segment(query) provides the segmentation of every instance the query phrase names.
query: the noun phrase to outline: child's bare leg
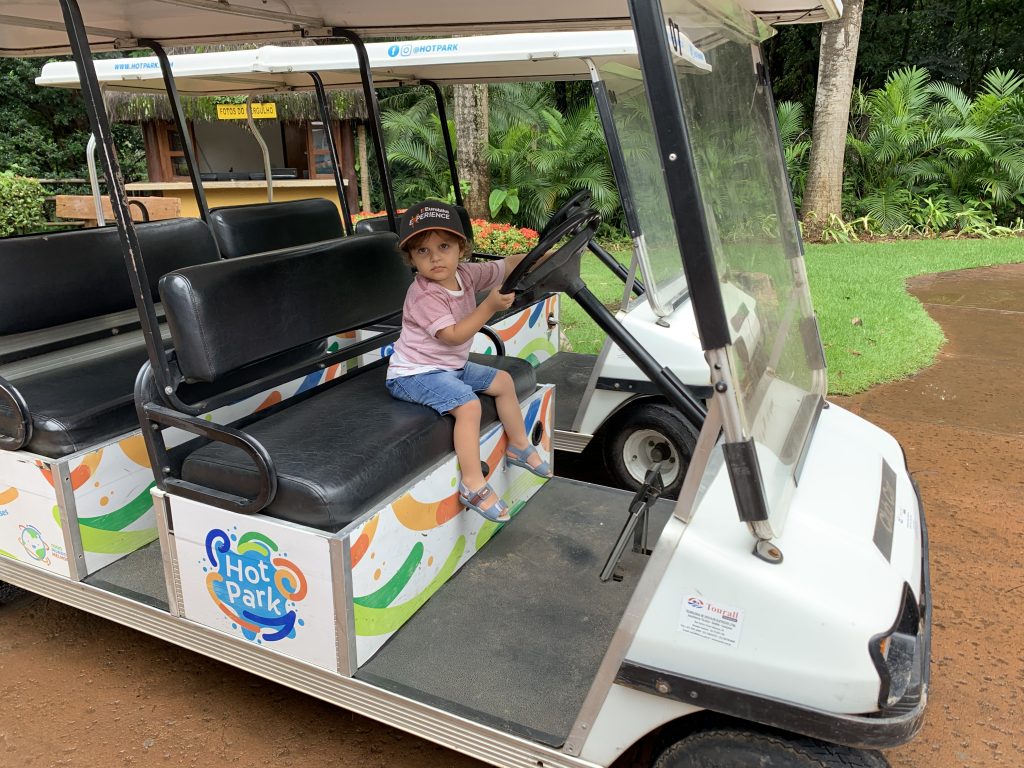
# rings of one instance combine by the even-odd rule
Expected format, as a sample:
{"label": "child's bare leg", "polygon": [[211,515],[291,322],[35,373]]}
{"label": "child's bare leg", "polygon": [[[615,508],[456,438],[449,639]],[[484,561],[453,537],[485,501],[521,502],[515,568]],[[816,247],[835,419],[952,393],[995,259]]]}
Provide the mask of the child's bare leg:
{"label": "child's bare leg", "polygon": [[[492,383],[484,393],[494,397],[499,418],[509,439],[510,444],[518,450],[524,450],[531,445],[526,432],[520,405],[511,376],[506,371],[498,371]],[[534,467],[539,466],[543,461],[537,453],[532,453],[528,461]]]}
{"label": "child's bare leg", "polygon": [[479,491],[485,484],[485,479],[481,471],[481,462],[479,449],[481,409],[479,400],[475,399],[457,407],[450,412],[455,417],[454,438],[454,447],[461,468],[463,484],[472,491]]}

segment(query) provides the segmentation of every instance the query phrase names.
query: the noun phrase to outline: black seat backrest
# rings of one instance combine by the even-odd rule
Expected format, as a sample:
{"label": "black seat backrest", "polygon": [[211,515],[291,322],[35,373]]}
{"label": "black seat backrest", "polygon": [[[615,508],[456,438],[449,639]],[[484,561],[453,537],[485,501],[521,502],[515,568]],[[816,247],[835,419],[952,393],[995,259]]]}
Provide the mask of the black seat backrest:
{"label": "black seat backrest", "polygon": [[404,257],[397,249],[397,236],[390,233],[343,239],[182,269],[161,278],[160,291],[181,374],[190,382],[215,382],[237,369],[337,333],[368,327],[400,312],[412,277]]}
{"label": "black seat backrest", "polygon": [[[386,232],[391,231],[389,226],[388,217],[386,215],[362,219],[355,224],[354,231],[357,234],[362,234],[378,232]],[[463,225],[464,231],[471,234],[473,231],[471,221],[468,212],[463,206],[455,205],[455,208],[460,218]]]}
{"label": "black seat backrest", "polygon": [[[112,226],[68,232],[0,239],[0,336],[43,329],[131,309],[136,306],[123,259],[117,228]],[[182,218],[135,225],[152,295],[156,299],[158,282],[162,275],[175,269],[219,260],[217,248],[207,226],[199,219]]]}
{"label": "black seat backrest", "polygon": [[310,199],[219,208],[211,210],[208,221],[224,258],[232,258],[299,246],[344,237],[344,232],[338,210],[334,203],[326,198]]}

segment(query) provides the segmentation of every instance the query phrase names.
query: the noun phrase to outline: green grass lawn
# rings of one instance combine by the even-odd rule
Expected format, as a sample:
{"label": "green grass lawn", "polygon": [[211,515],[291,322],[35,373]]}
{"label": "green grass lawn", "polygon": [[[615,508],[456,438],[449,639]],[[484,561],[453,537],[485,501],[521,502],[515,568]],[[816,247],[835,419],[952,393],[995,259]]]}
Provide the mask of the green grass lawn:
{"label": "green grass lawn", "polygon": [[[807,246],[807,269],[829,369],[829,393],[834,394],[854,394],[879,383],[903,378],[931,364],[944,340],[941,330],[904,286],[907,279],[916,275],[1024,261],[1024,239],[1009,238],[986,240],[928,240]],[[562,327],[575,351],[597,353],[604,336],[570,299],[562,297]],[[622,295],[622,283],[589,253],[583,260],[583,278],[604,303],[616,306]],[[621,260],[629,259],[629,254],[621,251],[615,255]]]}

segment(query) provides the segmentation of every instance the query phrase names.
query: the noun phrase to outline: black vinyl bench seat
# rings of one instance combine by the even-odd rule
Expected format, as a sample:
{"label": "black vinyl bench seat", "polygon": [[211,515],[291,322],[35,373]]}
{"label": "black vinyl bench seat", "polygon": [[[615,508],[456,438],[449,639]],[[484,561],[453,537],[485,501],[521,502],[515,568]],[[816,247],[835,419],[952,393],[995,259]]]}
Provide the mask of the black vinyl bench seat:
{"label": "black vinyl bench seat", "polygon": [[224,258],[233,258],[341,238],[345,234],[337,207],[329,200],[321,198],[214,208],[209,213],[209,226]]}
{"label": "black vinyl bench seat", "polygon": [[[274,459],[278,480],[278,491],[272,503],[263,512],[269,516],[331,532],[339,531],[366,511],[369,503],[398,492],[408,479],[424,471],[453,450],[453,417],[441,416],[428,407],[393,399],[385,387],[386,365],[378,364],[327,390],[245,427],[245,431],[263,445]],[[256,495],[259,480],[253,464],[239,449],[220,443],[212,443],[190,454],[183,463],[182,479],[247,497]],[[533,367],[517,358],[471,355],[471,360],[510,372],[521,400],[537,388]],[[493,398],[482,395],[482,432],[498,418]]]}
{"label": "black vinyl bench seat", "polygon": [[[123,259],[117,228],[108,227],[0,240],[0,340],[62,325],[71,328],[80,321],[121,313],[136,306]],[[23,397],[32,425],[31,439],[20,448],[51,458],[60,458],[139,428],[132,397],[136,375],[148,356],[140,332],[136,341],[117,349],[81,359],[70,352],[85,345],[66,347],[69,362],[22,376],[14,375],[8,383]],[[137,225],[136,229],[152,296],[156,296],[159,276],[174,269],[220,259],[217,248],[206,225],[198,219],[175,219]],[[0,405],[0,434],[15,435],[21,416],[5,402]],[[19,350],[19,355],[24,361],[27,350]]]}
{"label": "black vinyl bench seat", "polygon": [[[191,431],[205,438],[174,449],[170,476],[162,481],[169,490],[214,506],[244,512],[254,512],[327,531],[338,531],[367,511],[369,503],[386,503],[388,494],[399,492],[411,479],[452,452],[454,420],[425,406],[394,400],[385,387],[386,365],[382,362],[353,371],[341,379],[243,419],[229,429],[192,422]],[[174,362],[184,380],[214,388],[245,368],[334,333],[371,328],[400,312],[412,276],[393,233],[370,234],[184,269],[164,276],[159,287],[176,351]],[[534,370],[526,361],[508,357],[474,356],[476,361],[509,371],[521,399],[537,390]],[[140,407],[158,424],[188,429],[188,423],[161,408],[158,388],[151,377],[142,376],[137,396]],[[247,452],[229,443],[241,433],[250,449],[269,457],[261,469]],[[252,334],[253,314],[279,320],[265,334]],[[497,419],[493,398],[483,396],[482,426]],[[143,430],[160,457],[161,433]],[[221,397],[235,397],[226,385]]]}

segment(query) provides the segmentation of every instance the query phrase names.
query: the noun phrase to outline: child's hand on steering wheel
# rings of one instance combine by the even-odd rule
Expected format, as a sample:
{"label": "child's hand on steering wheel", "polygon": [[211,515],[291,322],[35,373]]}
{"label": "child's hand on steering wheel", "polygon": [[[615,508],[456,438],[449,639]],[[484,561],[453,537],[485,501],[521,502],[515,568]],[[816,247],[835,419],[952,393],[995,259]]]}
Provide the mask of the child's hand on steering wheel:
{"label": "child's hand on steering wheel", "polygon": [[492,312],[498,312],[509,308],[515,300],[516,296],[515,292],[501,293],[500,286],[493,288],[484,301],[484,302]]}

